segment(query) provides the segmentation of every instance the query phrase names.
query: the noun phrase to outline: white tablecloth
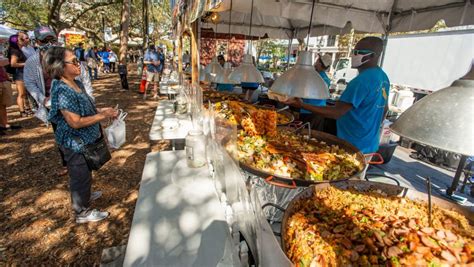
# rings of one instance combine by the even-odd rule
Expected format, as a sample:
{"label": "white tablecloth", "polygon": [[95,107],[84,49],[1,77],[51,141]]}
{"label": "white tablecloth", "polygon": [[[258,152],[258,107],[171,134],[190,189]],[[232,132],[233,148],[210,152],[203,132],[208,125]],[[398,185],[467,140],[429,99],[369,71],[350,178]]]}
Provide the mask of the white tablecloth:
{"label": "white tablecloth", "polygon": [[[192,128],[192,122],[190,116],[186,114],[182,115],[173,114],[174,107],[173,106],[173,102],[166,100],[161,100],[158,105],[156,110],[155,115],[150,131],[149,136],[150,140],[156,141],[161,140],[170,139],[168,140],[179,139],[184,139],[188,133]],[[179,125],[176,129],[172,130],[164,130],[161,126],[161,122],[167,118],[174,118],[178,119]]]}
{"label": "white tablecloth", "polygon": [[189,169],[186,164],[184,151],[165,151],[165,152],[148,153],[146,160],[129,238],[123,266],[237,266],[238,261],[236,253],[232,253],[232,241],[222,206],[216,194],[214,182],[210,179],[207,166],[196,169]]}

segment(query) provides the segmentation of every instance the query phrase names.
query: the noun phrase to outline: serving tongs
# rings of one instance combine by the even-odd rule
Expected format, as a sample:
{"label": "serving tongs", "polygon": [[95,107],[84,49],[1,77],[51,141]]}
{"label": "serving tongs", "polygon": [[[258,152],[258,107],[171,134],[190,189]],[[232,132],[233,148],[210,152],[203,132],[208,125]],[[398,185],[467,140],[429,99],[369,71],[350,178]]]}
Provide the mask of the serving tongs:
{"label": "serving tongs", "polygon": [[311,126],[310,122],[305,122],[307,123],[303,123],[297,127],[298,124],[290,124],[290,127],[294,126],[297,126],[292,132],[293,133],[295,133],[301,130],[306,128],[308,130],[307,135],[305,135],[303,136],[307,139],[310,139],[311,137]]}
{"label": "serving tongs", "polygon": [[278,113],[287,109],[289,109],[289,106],[286,106],[284,107],[276,110],[277,114]]}

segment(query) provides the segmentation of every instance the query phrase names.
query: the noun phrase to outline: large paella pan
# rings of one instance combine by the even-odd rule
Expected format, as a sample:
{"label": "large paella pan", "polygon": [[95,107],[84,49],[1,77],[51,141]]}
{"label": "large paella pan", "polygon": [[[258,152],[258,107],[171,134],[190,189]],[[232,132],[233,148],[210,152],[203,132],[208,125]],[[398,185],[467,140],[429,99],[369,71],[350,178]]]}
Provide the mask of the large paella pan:
{"label": "large paella pan", "polygon": [[297,266],[443,266],[468,266],[474,264],[474,233],[472,225],[474,218],[473,213],[442,199],[433,198],[433,224],[429,226],[426,203],[419,201],[428,198],[425,194],[397,186],[372,182],[349,180],[338,182],[314,185],[306,189],[291,201],[284,215],[282,225],[282,247],[289,259]]}

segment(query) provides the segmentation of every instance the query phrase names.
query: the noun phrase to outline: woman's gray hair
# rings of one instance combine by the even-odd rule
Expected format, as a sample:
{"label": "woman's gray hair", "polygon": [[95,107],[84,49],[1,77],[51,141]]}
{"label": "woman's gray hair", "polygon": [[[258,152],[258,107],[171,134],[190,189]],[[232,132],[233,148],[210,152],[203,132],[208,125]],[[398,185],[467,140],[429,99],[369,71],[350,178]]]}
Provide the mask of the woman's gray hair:
{"label": "woman's gray hair", "polygon": [[44,69],[48,74],[51,77],[55,79],[60,79],[62,76],[64,72],[65,65],[64,60],[66,51],[68,51],[72,52],[71,50],[63,47],[52,47],[47,50],[43,57],[42,64]]}

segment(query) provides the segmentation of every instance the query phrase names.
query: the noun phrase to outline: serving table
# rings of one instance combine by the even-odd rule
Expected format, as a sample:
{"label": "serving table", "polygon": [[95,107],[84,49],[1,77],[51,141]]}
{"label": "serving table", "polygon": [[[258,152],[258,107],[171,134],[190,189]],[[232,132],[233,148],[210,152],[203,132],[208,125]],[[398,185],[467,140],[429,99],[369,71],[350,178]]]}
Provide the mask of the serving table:
{"label": "serving table", "polygon": [[187,168],[184,151],[165,151],[151,153],[147,155],[129,238],[123,266],[237,266],[238,260],[236,253],[232,250],[232,241],[228,225],[225,219],[224,211],[215,190],[215,185],[210,178],[207,166],[200,168]]}
{"label": "serving table", "polygon": [[[150,129],[149,136],[150,140],[154,141],[184,139],[188,133],[192,128],[192,123],[191,118],[189,114],[181,114],[183,115],[174,114],[174,106],[173,101],[165,100],[161,100],[158,105],[155,114],[152,125]],[[162,127],[162,122],[166,119],[174,119],[178,121],[178,125],[173,129],[167,129]]]}

